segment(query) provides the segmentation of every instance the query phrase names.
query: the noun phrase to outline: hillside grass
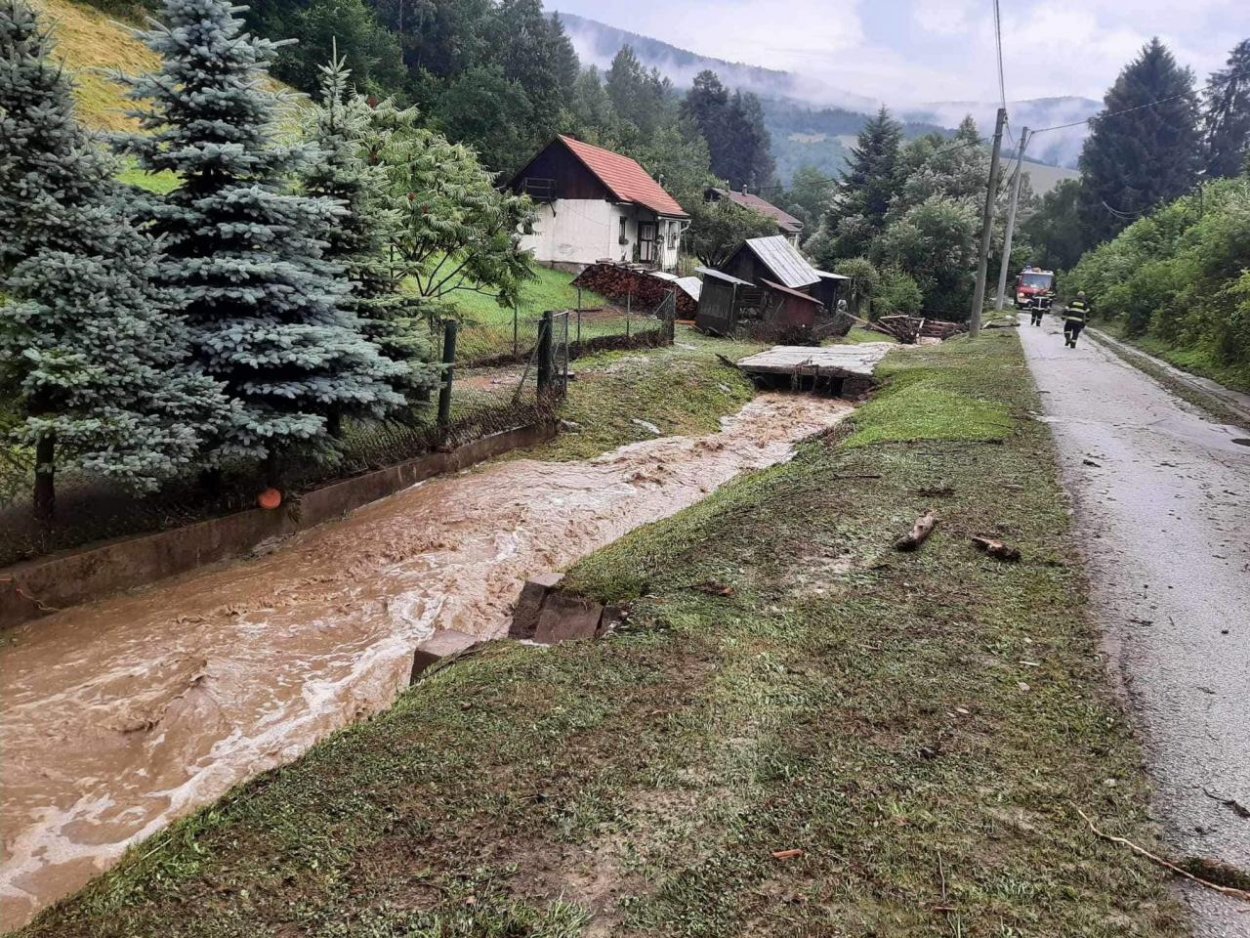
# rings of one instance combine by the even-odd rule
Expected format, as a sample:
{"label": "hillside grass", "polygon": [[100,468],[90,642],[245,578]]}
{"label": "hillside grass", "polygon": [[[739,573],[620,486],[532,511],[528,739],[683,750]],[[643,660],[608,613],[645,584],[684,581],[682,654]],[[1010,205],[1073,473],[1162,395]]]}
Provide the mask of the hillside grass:
{"label": "hillside grass", "polygon": [[562,461],[591,458],[625,444],[655,438],[654,426],[662,435],[701,435],[716,432],[721,418],[737,412],[755,394],[752,384],[741,372],[722,364],[717,355],[736,361],[765,348],[763,344],[706,337],[687,326],[677,326],[674,345],[657,349],[598,353],[573,362],[576,379],[570,383],[568,396],[560,411],[568,430],[552,441],[526,453],[526,457]]}
{"label": "hillside grass", "polygon": [[159,57],[145,46],[133,33],[134,25],[121,22],[94,8],[67,0],[31,0],[35,9],[52,28],[56,44],[55,55],[63,60],[75,83],[75,97],[79,118],[91,129],[103,131],[130,131],[136,129],[136,123],[124,114],[131,105],[125,98],[123,89],[110,77],[118,71],[134,75],[155,70],[159,65]]}
{"label": "hillside grass", "polygon": [[[1107,685],[1047,429],[1028,415],[1040,406],[1014,333],[899,354],[879,406],[856,415],[852,433],[892,439],[890,401],[949,372],[930,404],[952,429],[940,438],[847,447],[837,433],[802,445],[793,462],[739,479],[690,510],[632,534],[573,568],[567,585],[602,599],[633,602],[627,626],[606,640],[539,648],[501,641],[426,677],[386,715],[337,734],[294,764],[265,775],[131,851],[119,866],[21,932],[26,938],[287,935],[517,936],[940,935],[1164,938],[1185,932],[1183,915],[1157,868],[1092,835],[1075,811],[1081,807],[1106,830],[1148,845],[1154,842],[1139,748]],[[968,408],[998,400],[1009,424],[997,442],[958,432]],[[929,506],[942,522],[920,552],[898,555],[889,545]],[[972,549],[972,533],[994,533],[1022,550],[1022,562],[1004,565]]]}
{"label": "hillside grass", "polygon": [[[539,317],[543,311],[560,311],[578,308],[578,289],[572,286],[574,275],[533,264],[531,270],[533,277],[522,282],[519,306],[522,318]],[[449,297],[466,319],[486,322],[505,321],[510,325],[512,320],[512,309],[500,306],[493,295],[470,289],[461,289],[452,292]],[[582,290],[582,309],[605,306],[604,298],[589,290]]]}

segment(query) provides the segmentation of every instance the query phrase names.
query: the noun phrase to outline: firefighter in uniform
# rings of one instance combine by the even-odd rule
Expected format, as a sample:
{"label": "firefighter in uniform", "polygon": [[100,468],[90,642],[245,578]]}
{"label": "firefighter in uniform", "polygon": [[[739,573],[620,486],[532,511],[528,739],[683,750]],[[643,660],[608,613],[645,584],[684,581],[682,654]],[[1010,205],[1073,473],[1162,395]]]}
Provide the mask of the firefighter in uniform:
{"label": "firefighter in uniform", "polygon": [[1066,347],[1075,348],[1077,339],[1087,322],[1090,311],[1090,305],[1083,290],[1079,291],[1075,299],[1068,303],[1064,315],[1064,334]]}

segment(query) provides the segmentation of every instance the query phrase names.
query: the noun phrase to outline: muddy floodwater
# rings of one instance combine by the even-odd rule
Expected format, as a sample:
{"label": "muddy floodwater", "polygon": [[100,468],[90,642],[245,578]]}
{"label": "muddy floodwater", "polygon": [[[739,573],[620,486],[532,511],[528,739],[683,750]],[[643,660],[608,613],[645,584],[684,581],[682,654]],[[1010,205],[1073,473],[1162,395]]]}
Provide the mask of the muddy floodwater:
{"label": "muddy floodwater", "polygon": [[76,890],[119,858],[125,848],[262,771],[290,761],[331,732],[389,706],[407,682],[414,646],[442,627],[486,637],[503,635],[524,578],[564,567],[641,525],[672,515],[743,472],[785,461],[798,440],[835,424],[851,410],[843,401],[767,394],[752,401],[716,434],[700,438],[668,437],[632,444],[588,462],[552,463],[519,459],[424,483],[284,542],[265,556],[211,567],[131,594],[61,612],[11,631],[0,654],[3,862],[0,868],[0,921],[7,930],[25,923],[39,909]]}

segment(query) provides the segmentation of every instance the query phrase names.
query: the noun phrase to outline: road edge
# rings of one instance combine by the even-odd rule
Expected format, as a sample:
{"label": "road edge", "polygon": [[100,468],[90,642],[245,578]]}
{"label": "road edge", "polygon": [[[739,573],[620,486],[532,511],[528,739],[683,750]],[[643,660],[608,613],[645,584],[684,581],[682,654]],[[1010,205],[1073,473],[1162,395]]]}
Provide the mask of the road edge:
{"label": "road edge", "polygon": [[[1250,406],[1242,407],[1237,398],[1244,396],[1211,380],[1191,374],[1092,327],[1086,329],[1086,334],[1121,360],[1134,367],[1189,404],[1196,407],[1215,420],[1250,430]],[[1207,385],[1216,387],[1230,395],[1227,399]]]}

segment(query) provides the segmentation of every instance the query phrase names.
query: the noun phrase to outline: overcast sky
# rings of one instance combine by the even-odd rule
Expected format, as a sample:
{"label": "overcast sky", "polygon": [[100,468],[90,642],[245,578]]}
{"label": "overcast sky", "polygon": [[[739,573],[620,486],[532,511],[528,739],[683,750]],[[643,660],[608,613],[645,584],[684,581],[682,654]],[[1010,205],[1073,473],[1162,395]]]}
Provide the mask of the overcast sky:
{"label": "overcast sky", "polygon": [[[558,0],[547,4],[707,55],[797,72],[838,89],[898,104],[940,100],[992,100],[997,97],[991,0]],[[1183,63],[1193,68],[1202,82],[1210,71],[1221,66],[1235,43],[1250,36],[1250,3],[1245,0],[1000,0],[1004,22],[1004,51],[1007,92],[1010,99],[1078,95],[1099,99],[1122,67],[1152,35],[1159,35]]]}

